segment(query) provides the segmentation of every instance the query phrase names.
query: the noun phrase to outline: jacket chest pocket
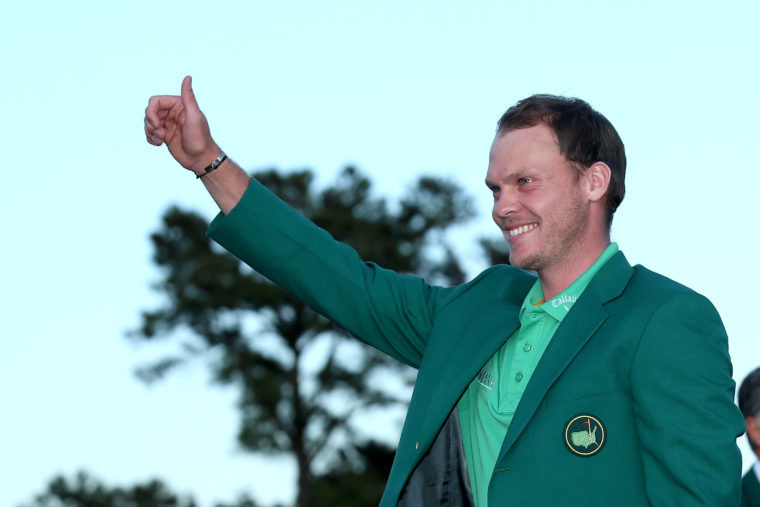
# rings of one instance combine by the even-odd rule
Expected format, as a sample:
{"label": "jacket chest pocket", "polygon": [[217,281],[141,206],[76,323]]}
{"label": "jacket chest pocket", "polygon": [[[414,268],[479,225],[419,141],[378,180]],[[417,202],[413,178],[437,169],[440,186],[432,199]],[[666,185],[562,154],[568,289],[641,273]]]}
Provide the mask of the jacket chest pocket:
{"label": "jacket chest pocket", "polygon": [[545,399],[545,404],[553,406],[571,402],[613,393],[617,390],[618,386],[614,373],[611,371],[603,371],[591,374],[566,378],[562,377],[548,390]]}

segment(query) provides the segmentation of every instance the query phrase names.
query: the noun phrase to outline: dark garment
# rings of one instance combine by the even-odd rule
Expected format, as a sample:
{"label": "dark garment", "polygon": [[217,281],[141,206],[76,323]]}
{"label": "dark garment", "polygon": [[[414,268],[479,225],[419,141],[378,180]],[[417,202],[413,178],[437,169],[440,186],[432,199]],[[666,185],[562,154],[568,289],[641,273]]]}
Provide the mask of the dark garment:
{"label": "dark garment", "polygon": [[760,484],[753,468],[750,468],[742,478],[741,507],[760,507]]}
{"label": "dark garment", "polygon": [[399,498],[397,507],[426,507],[431,506],[468,507],[474,507],[473,499],[463,446],[461,427],[457,408],[455,406],[426,454],[418,465],[408,481]]}

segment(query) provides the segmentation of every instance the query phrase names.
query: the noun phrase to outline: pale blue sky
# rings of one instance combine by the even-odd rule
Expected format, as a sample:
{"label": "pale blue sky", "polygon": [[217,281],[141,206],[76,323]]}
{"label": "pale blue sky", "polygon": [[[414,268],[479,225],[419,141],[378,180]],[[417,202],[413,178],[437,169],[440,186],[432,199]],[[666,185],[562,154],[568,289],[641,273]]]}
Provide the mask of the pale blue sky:
{"label": "pale blue sky", "polygon": [[[498,116],[513,102],[536,91],[580,96],[604,113],[618,128],[628,152],[627,196],[616,217],[612,235],[632,263],[642,263],[700,291],[714,301],[727,326],[737,382],[760,362],[753,320],[760,278],[757,268],[758,119],[760,112],[758,64],[760,4],[754,0],[721,2],[483,1],[465,7],[457,2],[235,2],[141,1],[128,3],[29,1],[4,6],[4,29],[0,32],[3,189],[0,207],[6,222],[0,269],[3,349],[0,355],[0,505],[15,505],[39,491],[53,474],[85,468],[110,483],[126,484],[160,474],[175,489],[194,493],[206,505],[247,490],[263,501],[292,499],[292,470],[283,459],[275,466],[235,450],[235,393],[210,386],[204,364],[196,364],[147,389],[132,376],[133,367],[161,353],[154,347],[134,347],[123,334],[138,323],[138,312],[161,301],[148,287],[156,278],[148,237],[169,203],[193,207],[211,219],[216,209],[200,183],[177,166],[165,150],[147,145],[142,134],[142,113],[151,94],[177,93],[183,75],[193,74],[196,94],[221,147],[246,168],[314,169],[324,183],[350,162],[369,174],[381,193],[397,195],[423,171],[452,176],[477,198],[479,216],[461,236],[496,233],[489,217],[490,196],[483,183],[488,149]],[[477,250],[464,243],[464,256]],[[748,447],[740,442],[748,466]]]}

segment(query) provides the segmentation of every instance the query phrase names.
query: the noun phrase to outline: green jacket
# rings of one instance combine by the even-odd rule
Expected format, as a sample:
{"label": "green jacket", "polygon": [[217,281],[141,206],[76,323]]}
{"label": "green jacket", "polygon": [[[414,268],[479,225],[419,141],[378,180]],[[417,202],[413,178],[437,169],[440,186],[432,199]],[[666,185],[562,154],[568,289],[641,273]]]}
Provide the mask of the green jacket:
{"label": "green jacket", "polygon": [[760,484],[753,468],[751,467],[745,474],[742,479],[741,504],[742,507],[760,507]]}
{"label": "green jacket", "polygon": [[[733,403],[734,387],[726,335],[718,314],[708,300],[689,289],[640,266],[631,267],[619,251],[596,275],[556,332],[530,380],[505,438],[489,488],[489,506],[531,506],[684,505],[739,506],[741,458],[734,439],[744,431],[743,419]],[[420,370],[381,505],[396,505],[404,488],[470,381],[518,326],[518,310],[535,277],[509,266],[493,266],[465,285],[449,288],[430,286],[418,277],[401,275],[360,260],[355,251],[312,224],[254,181],[239,204],[226,217],[218,216],[210,226],[209,235],[242,260],[363,341]],[[601,426],[593,441],[571,445],[569,422],[579,415],[590,416]],[[445,499],[430,499],[436,505],[446,505]]]}

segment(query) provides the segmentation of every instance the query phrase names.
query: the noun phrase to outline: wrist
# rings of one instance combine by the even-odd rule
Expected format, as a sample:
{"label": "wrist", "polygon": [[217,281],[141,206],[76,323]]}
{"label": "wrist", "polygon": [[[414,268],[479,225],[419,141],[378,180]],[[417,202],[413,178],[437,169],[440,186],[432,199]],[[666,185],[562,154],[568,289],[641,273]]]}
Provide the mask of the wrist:
{"label": "wrist", "polygon": [[220,156],[223,152],[216,143],[211,143],[202,153],[196,156],[188,169],[196,175],[196,177],[203,175],[210,164]]}
{"label": "wrist", "polygon": [[218,156],[207,166],[199,173],[196,174],[196,180],[206,176],[213,171],[219,168],[224,161],[228,158],[226,154],[222,151],[219,156]]}

